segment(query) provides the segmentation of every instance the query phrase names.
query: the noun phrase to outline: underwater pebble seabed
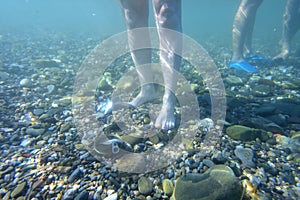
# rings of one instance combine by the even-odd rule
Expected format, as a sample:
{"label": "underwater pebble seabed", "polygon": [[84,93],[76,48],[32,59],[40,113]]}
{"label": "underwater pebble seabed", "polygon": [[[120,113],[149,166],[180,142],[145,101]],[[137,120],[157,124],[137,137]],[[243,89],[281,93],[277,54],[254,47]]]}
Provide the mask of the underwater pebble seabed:
{"label": "underwater pebble seabed", "polygon": [[[66,200],[77,199],[105,200],[124,199],[174,199],[178,200],[197,199],[300,199],[300,63],[300,59],[295,50],[287,62],[256,62],[259,72],[255,74],[248,74],[228,68],[232,47],[219,45],[213,41],[207,42],[205,46],[219,69],[226,89],[227,115],[217,143],[212,150],[205,155],[198,155],[197,142],[201,141],[201,134],[205,136],[206,128],[198,128],[196,140],[191,141],[189,149],[168,166],[159,170],[143,174],[126,174],[105,165],[92,156],[82,143],[80,136],[73,121],[72,102],[74,79],[84,59],[101,41],[97,38],[76,37],[48,32],[39,37],[29,35],[2,34],[0,40],[0,121],[0,199],[61,199]],[[210,96],[197,71],[192,68],[183,66],[183,74],[186,74],[198,98],[201,118],[206,119],[210,117]],[[136,152],[140,152],[147,147],[162,148],[165,140],[162,133],[148,140],[126,140]],[[279,52],[279,46],[276,42],[263,46],[258,41],[254,44],[260,54],[270,58]],[[110,72],[110,78],[117,76],[119,70],[133,65],[129,55],[125,55],[124,61],[117,60]],[[114,88],[114,82],[101,82],[98,95],[105,95],[105,88]],[[149,116],[141,115],[136,117],[145,124],[149,123]],[[111,120],[104,122],[110,127]]]}

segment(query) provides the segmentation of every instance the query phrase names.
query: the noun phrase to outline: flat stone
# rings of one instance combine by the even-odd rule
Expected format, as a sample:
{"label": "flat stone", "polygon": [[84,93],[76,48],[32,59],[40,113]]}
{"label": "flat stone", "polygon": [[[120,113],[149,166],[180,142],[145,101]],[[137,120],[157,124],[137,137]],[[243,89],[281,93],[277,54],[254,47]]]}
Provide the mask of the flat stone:
{"label": "flat stone", "polygon": [[33,112],[33,114],[37,116],[41,116],[44,112],[44,110],[42,109],[34,109]]}
{"label": "flat stone", "polygon": [[103,199],[106,200],[117,200],[118,198],[118,193],[115,193],[111,194],[105,198]]}
{"label": "flat stone", "polygon": [[259,97],[263,97],[270,96],[271,94],[271,90],[270,86],[266,85],[257,85],[253,87],[252,92],[254,96]]}
{"label": "flat stone", "polygon": [[48,60],[38,59],[40,60],[35,60],[34,63],[36,67],[44,68],[59,67],[60,65],[60,63],[58,61],[54,60]]}
{"label": "flat stone", "polygon": [[237,157],[242,161],[243,166],[251,168],[254,168],[256,166],[254,162],[253,161],[253,155],[254,157],[253,151],[249,148],[244,148],[241,146],[237,146],[235,151],[234,152]]}
{"label": "flat stone", "polygon": [[204,165],[208,167],[213,167],[215,165],[213,161],[208,159],[204,159],[203,162]]}
{"label": "flat stone", "polygon": [[84,200],[88,199],[89,195],[89,194],[90,193],[85,190],[84,190],[76,196],[74,200]]}
{"label": "flat stone", "polygon": [[228,84],[233,85],[242,85],[243,84],[243,80],[239,77],[231,75],[229,75],[229,76],[225,78],[225,80]]}
{"label": "flat stone", "polygon": [[172,181],[168,179],[164,179],[162,183],[164,194],[168,196],[171,196],[173,192],[174,187]]}
{"label": "flat stone", "polygon": [[174,199],[177,200],[215,200],[219,199],[226,200],[237,200],[241,199],[242,195],[242,188],[240,183],[230,168],[224,165],[216,165],[203,174],[186,174],[182,176],[177,180],[176,185],[174,191]]}
{"label": "flat stone", "polygon": [[144,177],[141,177],[138,181],[138,189],[141,194],[148,195],[153,191],[153,184],[150,180],[149,178],[142,176]]}
{"label": "flat stone", "polygon": [[257,138],[258,138],[263,141],[267,141],[269,138],[269,136],[267,132],[262,130],[239,125],[235,125],[228,127],[226,130],[226,134],[233,139],[237,140],[246,141],[253,141]]}
{"label": "flat stone", "polygon": [[13,198],[15,198],[19,196],[23,193],[27,191],[25,191],[26,186],[26,182],[21,182],[23,183],[19,183],[16,188],[12,191],[11,196]]}
{"label": "flat stone", "polygon": [[262,106],[255,110],[255,113],[261,116],[265,116],[272,115],[275,113],[276,107],[273,105],[262,105]]}
{"label": "flat stone", "polygon": [[293,134],[291,138],[294,139],[300,140],[300,131],[297,131],[297,132]]}
{"label": "flat stone", "polygon": [[21,84],[19,85],[23,87],[27,87],[31,86],[31,81],[28,79],[25,78],[21,80],[19,84]]}
{"label": "flat stone", "polygon": [[67,132],[71,127],[71,124],[67,123],[65,123],[61,125],[60,130],[61,133]]}
{"label": "flat stone", "polygon": [[34,136],[32,137],[36,137],[44,133],[45,131],[45,129],[41,128],[42,129],[27,128],[26,130],[26,134],[29,135]]}
{"label": "flat stone", "polygon": [[273,133],[282,133],[284,132],[283,128],[282,128],[278,125],[275,123],[267,123],[269,124],[265,124],[264,127],[265,130]]}
{"label": "flat stone", "polygon": [[3,200],[9,200],[11,195],[11,191],[8,191],[3,198]]}

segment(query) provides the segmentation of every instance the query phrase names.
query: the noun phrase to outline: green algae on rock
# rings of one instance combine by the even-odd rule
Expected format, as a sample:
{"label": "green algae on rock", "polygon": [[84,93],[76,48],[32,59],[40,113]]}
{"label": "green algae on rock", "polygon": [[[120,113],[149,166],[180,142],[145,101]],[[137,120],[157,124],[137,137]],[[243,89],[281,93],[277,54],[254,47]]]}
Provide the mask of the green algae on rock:
{"label": "green algae on rock", "polygon": [[258,138],[263,141],[267,141],[269,139],[269,135],[266,131],[262,130],[239,125],[235,125],[228,127],[226,130],[226,134],[233,139],[237,140],[246,141],[252,141]]}

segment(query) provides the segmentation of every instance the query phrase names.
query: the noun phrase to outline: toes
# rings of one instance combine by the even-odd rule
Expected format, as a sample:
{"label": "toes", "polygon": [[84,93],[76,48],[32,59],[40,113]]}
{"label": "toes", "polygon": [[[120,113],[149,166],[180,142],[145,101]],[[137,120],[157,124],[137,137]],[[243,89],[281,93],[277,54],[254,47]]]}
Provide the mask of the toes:
{"label": "toes", "polygon": [[162,130],[169,130],[174,128],[175,127],[175,123],[174,120],[166,120],[162,128]]}

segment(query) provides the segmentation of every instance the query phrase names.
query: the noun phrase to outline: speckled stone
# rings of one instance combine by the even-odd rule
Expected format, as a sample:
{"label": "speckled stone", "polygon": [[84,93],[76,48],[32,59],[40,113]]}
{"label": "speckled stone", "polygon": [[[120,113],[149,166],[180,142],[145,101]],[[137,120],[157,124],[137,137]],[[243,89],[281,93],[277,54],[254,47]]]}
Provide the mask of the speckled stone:
{"label": "speckled stone", "polygon": [[138,181],[138,189],[141,194],[147,195],[151,193],[153,189],[153,184],[150,180],[149,178],[142,176],[144,177],[141,177]]}
{"label": "speckled stone", "polygon": [[237,200],[241,199],[242,193],[242,188],[240,183],[230,168],[224,165],[217,165],[212,168],[203,174],[186,174],[182,176],[177,180],[176,185],[174,191],[174,196],[173,196],[175,200],[215,200],[219,199],[226,200]]}

